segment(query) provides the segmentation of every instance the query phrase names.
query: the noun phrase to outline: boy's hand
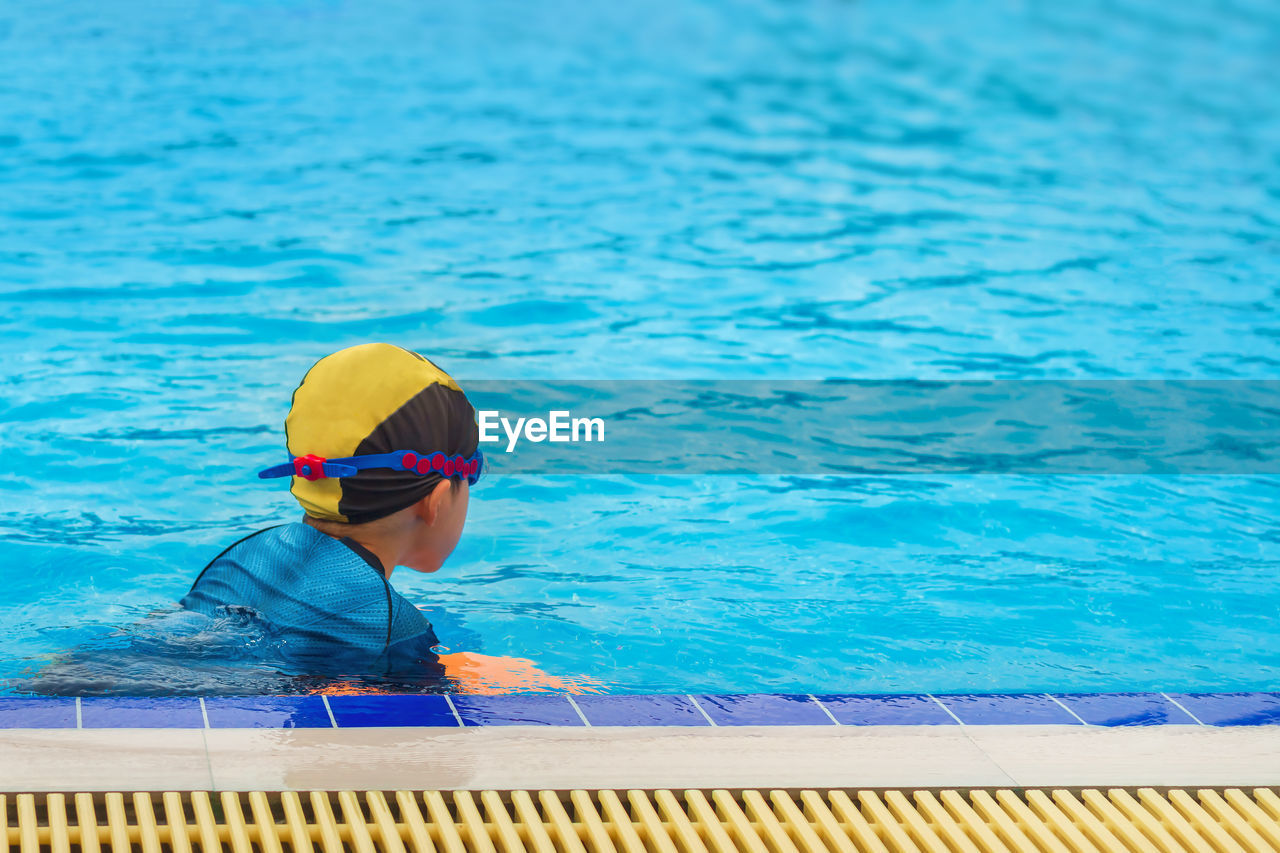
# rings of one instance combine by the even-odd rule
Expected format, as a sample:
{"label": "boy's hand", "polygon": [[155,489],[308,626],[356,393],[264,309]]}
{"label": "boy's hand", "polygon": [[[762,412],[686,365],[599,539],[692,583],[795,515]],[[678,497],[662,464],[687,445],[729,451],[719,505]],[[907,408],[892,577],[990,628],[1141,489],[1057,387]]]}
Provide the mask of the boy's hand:
{"label": "boy's hand", "polygon": [[462,692],[486,695],[530,691],[564,692],[577,694],[603,692],[604,684],[597,679],[585,676],[571,677],[553,676],[539,669],[532,660],[521,658],[493,656],[467,652],[438,655],[441,664],[445,666],[447,676],[457,683]]}

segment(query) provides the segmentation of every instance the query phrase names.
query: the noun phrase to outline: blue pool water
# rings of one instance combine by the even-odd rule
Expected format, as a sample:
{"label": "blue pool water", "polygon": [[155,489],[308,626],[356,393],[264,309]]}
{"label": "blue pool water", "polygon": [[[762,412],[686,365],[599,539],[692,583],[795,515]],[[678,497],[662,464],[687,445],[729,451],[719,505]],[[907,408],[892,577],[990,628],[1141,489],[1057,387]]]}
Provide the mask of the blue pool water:
{"label": "blue pool water", "polygon": [[[202,565],[235,537],[296,516],[284,488],[252,477],[282,456],[281,423],[294,385],[314,359],[342,346],[382,339],[427,352],[460,379],[1280,378],[1280,11],[1274,3],[717,2],[654,4],[378,3],[263,2],[27,5],[0,11],[0,582],[0,680],[32,673],[61,651],[86,646],[151,689],[217,689],[240,653],[235,637],[129,627],[181,597]],[[449,647],[531,657],[550,672],[595,676],[616,692],[816,692],[1214,690],[1275,688],[1280,667],[1280,476],[940,476],[502,476],[500,468],[476,489],[464,543],[438,576],[396,571],[392,583],[426,611]],[[254,684],[279,688],[268,668]]]}

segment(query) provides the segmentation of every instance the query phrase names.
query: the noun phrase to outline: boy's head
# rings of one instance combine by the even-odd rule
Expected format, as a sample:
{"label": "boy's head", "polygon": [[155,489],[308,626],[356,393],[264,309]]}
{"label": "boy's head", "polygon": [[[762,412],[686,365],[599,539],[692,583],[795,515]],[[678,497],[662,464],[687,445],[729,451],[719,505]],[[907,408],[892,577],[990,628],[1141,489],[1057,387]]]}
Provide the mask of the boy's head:
{"label": "boy's head", "polygon": [[[309,370],[295,392],[285,426],[289,455],[335,461],[360,456],[366,464],[380,463],[378,454],[396,454],[386,465],[344,469],[349,475],[314,478],[294,474],[291,491],[311,520],[334,525],[364,525],[384,519],[391,525],[393,516],[421,503],[448,482],[465,492],[468,471],[478,473],[478,434],[474,410],[456,381],[423,356],[396,346],[378,343],[350,347],[321,359]],[[450,515],[456,515],[457,496],[442,492],[433,504],[450,508]],[[406,467],[402,460],[404,450],[416,453],[421,464]],[[321,463],[319,467],[334,470],[334,463]],[[465,493],[460,510],[465,515]],[[464,467],[463,460],[476,460]]]}

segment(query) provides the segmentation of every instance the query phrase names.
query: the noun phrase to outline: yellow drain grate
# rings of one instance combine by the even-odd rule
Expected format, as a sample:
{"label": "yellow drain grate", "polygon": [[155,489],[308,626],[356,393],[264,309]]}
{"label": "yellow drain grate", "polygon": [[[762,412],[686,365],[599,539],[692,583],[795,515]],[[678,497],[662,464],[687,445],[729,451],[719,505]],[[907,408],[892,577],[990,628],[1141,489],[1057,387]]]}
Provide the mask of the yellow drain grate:
{"label": "yellow drain grate", "polygon": [[288,851],[435,851],[491,853],[525,851],[654,851],[677,853],[737,851],[909,851],[981,853],[1000,851],[1159,851],[1280,852],[1280,797],[1267,788],[1159,792],[1145,788],[1071,791],[799,791],[683,791],[462,792],[146,793],[0,795],[5,832],[0,835],[0,853],[42,851],[219,851],[277,853]]}

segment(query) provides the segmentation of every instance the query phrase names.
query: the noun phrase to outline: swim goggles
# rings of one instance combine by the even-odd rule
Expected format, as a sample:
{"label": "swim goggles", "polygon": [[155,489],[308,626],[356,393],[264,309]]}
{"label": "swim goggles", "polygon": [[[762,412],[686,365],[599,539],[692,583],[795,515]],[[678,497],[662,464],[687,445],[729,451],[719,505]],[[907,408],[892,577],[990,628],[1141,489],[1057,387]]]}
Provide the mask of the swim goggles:
{"label": "swim goggles", "polygon": [[415,472],[421,476],[434,472],[444,477],[465,476],[469,485],[475,485],[483,472],[484,462],[483,452],[478,449],[472,457],[466,459],[460,455],[450,457],[441,452],[422,454],[412,451],[394,451],[386,453],[327,459],[313,454],[292,457],[290,462],[266,468],[257,474],[262,479],[295,476],[311,481],[328,478],[354,477],[360,470],[375,469],[389,469]]}

